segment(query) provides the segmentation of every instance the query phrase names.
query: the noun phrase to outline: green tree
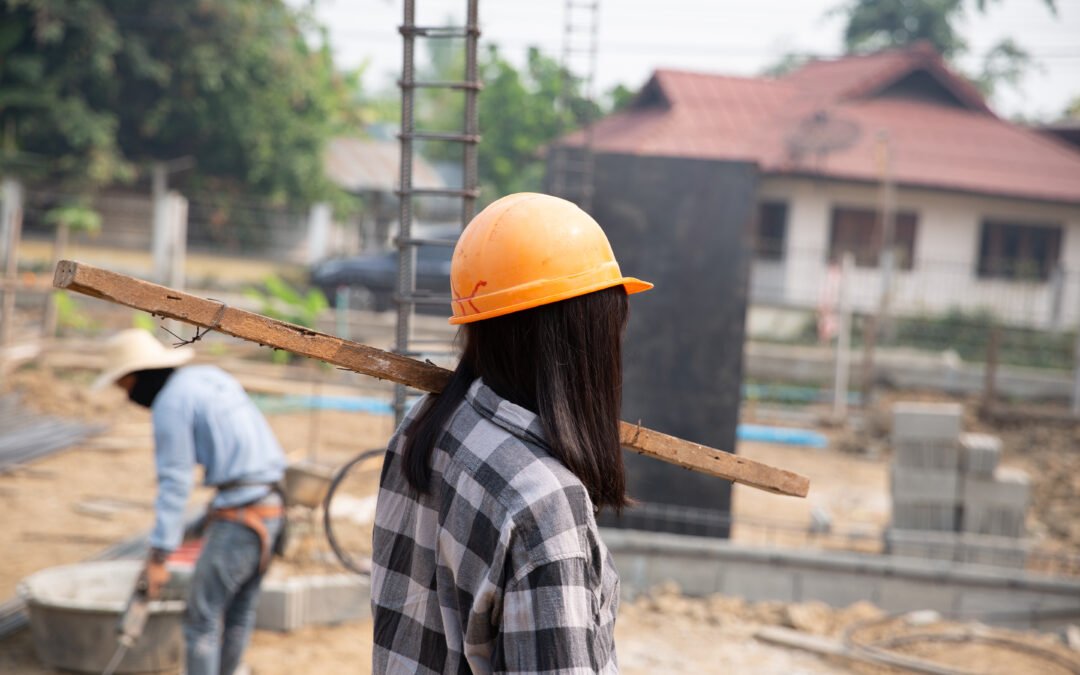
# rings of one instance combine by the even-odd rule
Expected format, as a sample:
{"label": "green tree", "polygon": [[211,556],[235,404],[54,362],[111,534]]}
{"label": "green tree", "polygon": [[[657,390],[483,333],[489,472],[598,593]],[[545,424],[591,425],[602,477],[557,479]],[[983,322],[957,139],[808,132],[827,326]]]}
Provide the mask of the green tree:
{"label": "green tree", "polygon": [[760,72],[762,76],[776,78],[782,77],[796,70],[813,58],[811,55],[791,52],[786,52],[780,56],[771,65],[767,66]]}
{"label": "green tree", "polygon": [[195,158],[194,180],[221,189],[257,194],[278,201],[306,202],[327,197],[333,190],[323,175],[321,160],[324,144],[332,134],[359,122],[356,112],[357,75],[336,72],[327,47],[313,48],[304,35],[318,32],[307,13],[290,9],[282,0],[142,0],[0,0],[0,117],[5,134],[5,162],[17,170],[38,167],[36,173],[98,185],[131,177],[134,166],[185,156]]}
{"label": "green tree", "polygon": [[[559,136],[598,118],[606,110],[585,96],[582,79],[564,72],[556,60],[543,54],[536,47],[528,49],[525,66],[521,70],[504,58],[497,46],[492,45],[480,55],[479,69],[484,88],[478,99],[479,128],[482,138],[478,154],[478,172],[486,198],[523,190],[536,190],[541,187],[544,171],[542,147]],[[418,127],[442,131],[460,130],[463,126],[464,98],[458,92],[436,91],[417,101]],[[460,45],[452,47],[434,42],[437,47],[430,54],[430,65],[421,73],[424,79],[453,80],[461,78],[464,67],[464,53]],[[443,143],[428,143],[423,150],[426,157],[440,160],[460,158],[458,151]],[[564,85],[570,89],[566,105],[560,105]],[[616,92],[612,102],[624,103],[627,97]]]}
{"label": "green tree", "polygon": [[637,95],[637,91],[630,88],[622,84],[617,84],[607,92],[606,99],[607,101],[606,106],[608,111],[612,112],[621,110],[629,106],[629,105]]}
{"label": "green tree", "polygon": [[[970,3],[980,12],[987,12],[988,6],[1001,0],[975,0],[973,4],[962,0],[851,0],[831,11],[845,18],[844,45],[848,53],[867,53],[889,48],[905,47],[920,42],[929,42],[948,60],[953,61],[969,52],[969,46],[956,27],[964,17]],[[980,71],[968,77],[987,95],[991,95],[998,84],[1018,86],[1024,75],[1034,65],[1030,54],[1012,39],[1003,39],[984,54]],[[1050,12],[1057,15],[1056,0],[1041,0]]]}
{"label": "green tree", "polygon": [[1064,113],[1064,117],[1076,119],[1080,119],[1080,96],[1076,96],[1067,105]]}

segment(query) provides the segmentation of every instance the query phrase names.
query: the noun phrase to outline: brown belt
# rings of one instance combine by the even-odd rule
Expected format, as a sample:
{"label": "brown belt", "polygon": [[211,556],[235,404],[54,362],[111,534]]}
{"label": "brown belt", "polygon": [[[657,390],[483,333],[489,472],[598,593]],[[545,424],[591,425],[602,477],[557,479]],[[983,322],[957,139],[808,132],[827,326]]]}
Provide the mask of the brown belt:
{"label": "brown belt", "polygon": [[260,540],[261,553],[259,573],[264,573],[269,566],[271,560],[273,547],[264,520],[283,517],[284,509],[281,505],[271,504],[254,504],[252,505],[214,509],[210,514],[210,520],[224,520],[238,523],[247,527],[256,533]]}

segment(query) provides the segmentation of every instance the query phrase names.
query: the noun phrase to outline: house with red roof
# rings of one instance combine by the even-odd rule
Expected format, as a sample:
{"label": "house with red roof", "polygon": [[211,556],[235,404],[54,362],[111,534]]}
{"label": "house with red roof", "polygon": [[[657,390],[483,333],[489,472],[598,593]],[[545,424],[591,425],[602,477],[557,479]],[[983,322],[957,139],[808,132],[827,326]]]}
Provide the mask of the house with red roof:
{"label": "house with red roof", "polygon": [[[813,308],[830,285],[830,271],[846,251],[854,256],[853,301],[858,311],[876,308],[882,282],[883,212],[892,213],[896,261],[891,290],[891,308],[899,314],[930,315],[953,308],[993,310],[1003,321],[1032,326],[1074,325],[1080,318],[1080,150],[1063,140],[996,116],[975,86],[949,69],[932,47],[920,44],[911,48],[811,62],[780,79],[752,78],[658,69],[628,107],[597,122],[590,131],[595,154],[673,157],[754,163],[759,173],[750,286],[750,303]],[[581,146],[583,131],[562,139],[561,147]]]}

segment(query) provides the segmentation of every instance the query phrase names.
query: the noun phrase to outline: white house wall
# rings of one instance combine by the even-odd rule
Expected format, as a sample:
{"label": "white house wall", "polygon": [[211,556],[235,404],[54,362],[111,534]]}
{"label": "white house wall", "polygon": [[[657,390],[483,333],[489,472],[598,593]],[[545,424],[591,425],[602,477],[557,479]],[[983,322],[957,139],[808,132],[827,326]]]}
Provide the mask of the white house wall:
{"label": "white house wall", "polygon": [[[1080,319],[1080,207],[903,188],[897,190],[897,209],[917,213],[913,269],[895,271],[892,307],[897,314],[937,314],[955,307],[970,310],[987,307],[1008,323],[1052,328],[1056,307],[1060,307],[1057,320],[1064,326],[1075,326]],[[877,209],[878,189],[873,186],[844,183],[822,179],[790,178],[765,178],[760,189],[761,201],[785,201],[789,207],[783,263],[755,261],[751,289],[753,302],[815,308],[822,300],[828,272],[827,262],[832,208],[841,206]],[[1064,228],[1060,259],[1066,275],[1062,281],[1017,281],[979,278],[976,274],[981,223],[986,219],[1058,224]],[[877,307],[881,280],[880,268],[856,268],[850,286],[853,305],[858,311],[871,311]]]}

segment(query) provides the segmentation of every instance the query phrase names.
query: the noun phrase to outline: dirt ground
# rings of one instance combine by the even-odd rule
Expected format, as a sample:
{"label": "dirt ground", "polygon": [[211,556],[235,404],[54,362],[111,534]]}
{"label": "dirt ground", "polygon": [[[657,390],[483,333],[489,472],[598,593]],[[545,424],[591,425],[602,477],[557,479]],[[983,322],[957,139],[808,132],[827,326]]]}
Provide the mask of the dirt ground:
{"label": "dirt ground", "polygon": [[[18,580],[40,568],[79,561],[150,526],[155,488],[148,414],[112,392],[91,395],[85,390],[91,374],[64,366],[55,371],[41,366],[23,368],[3,384],[18,389],[27,401],[50,414],[90,419],[110,425],[107,432],[79,446],[0,477],[0,502],[5,514],[0,536],[0,600],[13,596]],[[812,634],[835,637],[855,621],[875,617],[878,611],[865,605],[836,611],[820,605],[747,604],[732,598],[689,599],[669,587],[624,604],[616,627],[622,672],[634,674],[710,672],[811,673],[884,672],[759,642],[752,635],[759,626],[772,625],[793,627]],[[739,486],[734,489],[734,510],[739,521],[732,536],[738,541],[764,545],[851,547],[877,550],[877,533],[889,518],[886,461],[847,452],[750,443],[739,446],[743,455],[808,475],[812,486],[807,500],[779,497]],[[1055,432],[1004,430],[1008,463],[1030,467],[1037,484],[1036,513],[1046,532],[1066,546],[1080,536],[1076,529],[1080,488],[1076,443]],[[369,672],[371,622],[359,621],[332,627],[311,627],[286,635],[257,631],[247,657],[256,674]],[[329,466],[339,465],[361,450],[384,446],[392,430],[389,416],[324,411],[274,414],[268,419],[292,459],[309,458]],[[980,645],[958,649],[954,643],[924,642],[905,647],[910,653],[939,659],[948,654],[966,664],[980,664],[976,672],[1055,673],[1034,656],[1025,661],[1012,651]],[[299,523],[313,535],[292,560],[275,567],[274,575],[338,568],[315,523]],[[43,673],[33,656],[27,632],[0,644],[0,673]],[[829,514],[834,535],[809,538],[804,528],[815,519],[815,510]],[[309,382],[286,381],[275,384],[282,392],[311,393]],[[349,487],[358,498],[372,491],[371,473]],[[272,380],[272,367],[252,366],[249,373]],[[1054,639],[1010,634],[1012,638],[1045,643]],[[937,628],[941,631],[967,630],[951,623]],[[365,541],[366,532],[354,532],[352,541]],[[210,498],[203,490],[192,501]]]}

